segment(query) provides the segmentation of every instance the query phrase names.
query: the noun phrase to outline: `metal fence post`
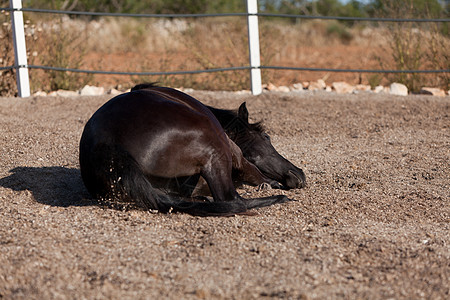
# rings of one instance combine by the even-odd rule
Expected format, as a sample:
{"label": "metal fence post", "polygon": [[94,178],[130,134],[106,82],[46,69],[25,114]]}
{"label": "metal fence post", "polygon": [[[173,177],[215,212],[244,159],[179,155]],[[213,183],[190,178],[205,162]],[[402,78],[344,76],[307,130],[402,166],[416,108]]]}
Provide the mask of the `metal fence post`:
{"label": "metal fence post", "polygon": [[[248,31],[249,53],[249,57],[251,69],[250,71],[251,85],[252,94],[257,95],[262,93],[261,73],[260,64],[260,48],[259,39],[258,16],[256,15],[248,15]],[[257,0],[247,0],[247,14],[257,14],[258,10],[258,5]]]}
{"label": "metal fence post", "polygon": [[11,14],[13,36],[15,57],[15,63],[17,80],[18,96],[21,97],[29,97],[30,93],[29,76],[27,64],[27,58],[25,38],[24,25],[23,18],[23,14],[20,10],[22,6],[21,0],[10,0],[10,8],[15,9]]}

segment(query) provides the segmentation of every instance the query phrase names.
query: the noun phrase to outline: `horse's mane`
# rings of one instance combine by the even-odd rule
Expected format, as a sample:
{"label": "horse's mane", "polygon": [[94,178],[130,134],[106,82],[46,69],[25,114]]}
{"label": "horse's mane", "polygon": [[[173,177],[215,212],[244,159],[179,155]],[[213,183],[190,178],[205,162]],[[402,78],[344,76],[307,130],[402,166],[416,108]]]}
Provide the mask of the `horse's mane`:
{"label": "horse's mane", "polygon": [[251,129],[259,133],[261,133],[265,132],[265,128],[262,121],[258,121],[258,122],[250,124],[249,122],[249,126],[251,127]]}
{"label": "horse's mane", "polygon": [[160,87],[159,86],[157,82],[153,82],[151,83],[144,83],[135,85],[132,89],[131,87],[131,91],[135,91],[143,89],[147,89],[156,87]]}
{"label": "horse's mane", "polygon": [[222,125],[226,132],[240,132],[249,130],[254,131],[261,133],[265,132],[265,127],[261,121],[254,123],[249,123],[245,120],[239,118],[237,110],[233,110],[219,109],[211,106],[207,106],[213,113]]}

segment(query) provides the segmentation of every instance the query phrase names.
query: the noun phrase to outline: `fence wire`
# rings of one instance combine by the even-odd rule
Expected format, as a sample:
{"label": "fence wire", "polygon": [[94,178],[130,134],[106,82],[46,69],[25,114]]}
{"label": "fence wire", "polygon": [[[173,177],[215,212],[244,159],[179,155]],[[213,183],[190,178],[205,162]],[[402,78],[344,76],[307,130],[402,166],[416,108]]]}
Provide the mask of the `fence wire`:
{"label": "fence wire", "polygon": [[385,70],[363,69],[345,69],[323,68],[315,68],[297,67],[275,66],[260,66],[260,69],[288,70],[295,71],[301,71],[324,72],[338,72],[345,73],[343,72],[356,73],[446,73],[450,72],[450,69],[446,70]]}
{"label": "fence wire", "polygon": [[95,12],[71,11],[46,9],[30,8],[26,8],[16,9],[7,7],[9,8],[0,8],[0,10],[9,11],[36,12],[37,13],[62,14],[75,15],[98,16],[124,17],[147,18],[197,18],[220,17],[246,17],[251,16],[284,18],[307,19],[339,20],[344,21],[356,21],[379,22],[449,22],[450,19],[446,18],[433,18],[429,19],[409,18],[384,18],[362,17],[325,16],[311,15],[286,14],[268,13],[222,13],[200,14],[141,14],[119,13]]}
{"label": "fence wire", "polygon": [[[139,14],[117,13],[95,12],[70,11],[30,8],[12,9],[14,8],[0,8],[0,11],[16,11],[40,13],[76,15],[97,16],[124,17],[147,18],[196,18],[219,17],[246,17],[251,16],[284,18],[307,19],[337,20],[346,21],[387,22],[450,22],[448,18],[421,19],[413,18],[377,18],[355,17],[321,16],[295,15],[287,14],[265,13],[227,13],[205,14]],[[450,69],[440,70],[384,70],[362,69],[345,69],[323,68],[290,67],[284,66],[260,66],[258,67],[244,66],[198,70],[159,72],[124,72],[114,71],[92,70],[35,65],[21,66],[0,67],[0,70],[6,70],[14,68],[25,67],[32,69],[36,69],[60,71],[94,74],[117,75],[151,76],[172,75],[181,75],[243,70],[258,69],[288,70],[295,71],[330,72],[365,73],[450,73]]]}
{"label": "fence wire", "polygon": [[16,66],[7,66],[3,67],[0,67],[0,71],[8,70],[16,68]]}
{"label": "fence wire", "polygon": [[61,71],[72,72],[93,74],[116,75],[125,75],[148,76],[173,75],[179,75],[207,73],[229,71],[233,71],[248,70],[252,68],[249,66],[243,66],[223,68],[219,68],[200,70],[173,71],[155,72],[132,72],[112,71],[92,70],[78,69],[55,67],[49,66],[31,65],[18,67],[27,67],[30,69],[37,69],[48,70]]}
{"label": "fence wire", "polygon": [[[345,69],[323,68],[290,67],[284,66],[265,66],[263,65],[259,67],[243,66],[197,70],[175,71],[147,72],[138,72],[116,71],[92,70],[56,67],[37,65],[30,65],[26,66],[16,66],[19,67],[27,67],[30,69],[36,69],[71,72],[92,74],[113,75],[145,76],[179,75],[195,74],[219,72],[236,71],[255,69],[269,69],[276,70],[299,71],[322,72],[337,72],[343,73],[347,72],[360,73],[435,73],[450,73],[450,70],[384,70],[362,69]],[[4,68],[5,69],[17,68],[13,66]]]}

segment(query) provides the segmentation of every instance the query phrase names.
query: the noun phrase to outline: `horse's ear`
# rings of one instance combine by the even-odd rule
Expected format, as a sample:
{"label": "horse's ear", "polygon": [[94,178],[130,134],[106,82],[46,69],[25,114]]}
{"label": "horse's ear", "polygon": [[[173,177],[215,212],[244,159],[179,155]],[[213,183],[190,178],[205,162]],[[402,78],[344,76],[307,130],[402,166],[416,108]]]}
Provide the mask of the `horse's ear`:
{"label": "horse's ear", "polygon": [[246,102],[243,102],[240,106],[238,110],[238,117],[247,122],[248,124],[248,115],[249,117],[248,111],[246,107]]}

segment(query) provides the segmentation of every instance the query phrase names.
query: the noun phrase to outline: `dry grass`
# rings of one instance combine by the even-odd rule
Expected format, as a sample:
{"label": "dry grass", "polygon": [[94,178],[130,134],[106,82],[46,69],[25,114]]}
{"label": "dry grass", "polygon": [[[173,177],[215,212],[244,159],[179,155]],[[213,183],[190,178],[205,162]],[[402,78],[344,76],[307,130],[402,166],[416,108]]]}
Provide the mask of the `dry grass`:
{"label": "dry grass", "polygon": [[[396,24],[389,26],[388,35],[388,43],[383,47],[387,53],[391,53],[393,60],[387,61],[379,57],[378,58],[381,67],[385,69],[408,70],[427,70],[450,69],[450,57],[447,50],[450,49],[450,40],[448,35],[442,34],[440,28],[435,24],[422,24],[419,27],[412,23],[405,24]],[[449,74],[444,73],[432,75],[428,75],[420,73],[387,74],[388,81],[403,83],[413,92],[419,92],[423,86],[439,86],[447,90],[449,89],[450,79]]]}
{"label": "dry grass", "polygon": [[[149,72],[205,69],[248,65],[247,27],[245,18],[227,17],[226,18],[182,19],[169,20],[165,19],[100,18],[89,22],[66,18],[62,21],[36,19],[31,21],[35,29],[33,42],[28,44],[30,55],[30,63],[66,67],[116,71]],[[386,28],[363,27],[358,25],[348,28],[334,21],[302,21],[295,24],[282,21],[260,19],[261,60],[263,65],[330,68],[377,69],[380,65],[389,67],[396,66],[395,48],[391,47]],[[88,77],[66,72],[54,73],[31,69],[32,90],[76,89],[87,83],[109,87],[129,87],[137,82],[150,81],[171,86],[210,90],[234,90],[249,89],[249,71],[233,71],[181,76],[121,76],[99,75]],[[273,83],[277,85],[287,85],[297,82],[323,79],[330,83],[343,80],[350,83],[385,84],[399,79],[378,75],[347,73],[304,72],[263,70],[263,83]],[[436,68],[448,68],[448,61],[444,50],[450,39],[438,35],[432,35],[429,42],[433,45],[427,55],[432,63],[425,66]],[[448,88],[448,77],[429,75],[421,78],[421,83]]]}
{"label": "dry grass", "polygon": [[[9,67],[14,65],[14,51],[12,41],[12,37],[11,24],[5,21],[9,18],[9,14],[1,11],[0,18],[1,22],[0,33],[0,67]],[[6,70],[0,71],[0,95],[10,96],[15,95],[13,91],[16,87],[15,78],[15,70],[13,69]]]}

